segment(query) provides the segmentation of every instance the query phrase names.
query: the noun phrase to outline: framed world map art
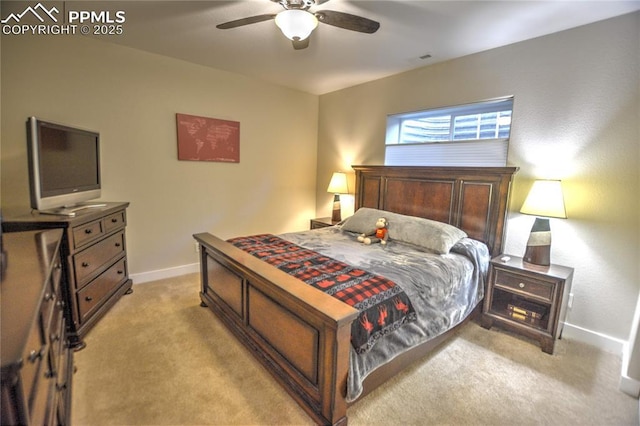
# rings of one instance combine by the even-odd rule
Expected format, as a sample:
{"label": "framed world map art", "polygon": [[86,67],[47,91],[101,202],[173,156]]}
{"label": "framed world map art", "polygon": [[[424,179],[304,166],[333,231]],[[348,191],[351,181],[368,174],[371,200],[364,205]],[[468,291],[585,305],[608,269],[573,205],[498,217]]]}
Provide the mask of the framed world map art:
{"label": "framed world map art", "polygon": [[240,154],[239,147],[240,122],[202,117],[177,113],[176,118],[178,149],[178,160],[195,161],[206,161],[239,163]]}

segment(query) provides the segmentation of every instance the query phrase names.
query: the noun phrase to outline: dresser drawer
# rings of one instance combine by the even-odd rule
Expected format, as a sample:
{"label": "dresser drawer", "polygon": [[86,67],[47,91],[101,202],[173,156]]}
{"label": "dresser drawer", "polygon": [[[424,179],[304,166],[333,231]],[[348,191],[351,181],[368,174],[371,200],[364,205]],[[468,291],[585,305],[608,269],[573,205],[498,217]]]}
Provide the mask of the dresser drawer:
{"label": "dresser drawer", "polygon": [[554,288],[554,284],[538,280],[534,280],[524,276],[499,269],[497,269],[495,283],[497,286],[501,286],[513,289],[544,300],[550,302],[552,301]]}
{"label": "dresser drawer", "polygon": [[26,398],[24,399],[30,399],[35,389],[35,385],[38,378],[46,367],[47,348],[42,331],[42,318],[40,313],[37,323],[31,328],[22,358],[22,368],[21,372],[22,380],[23,392]]}
{"label": "dresser drawer", "polygon": [[105,217],[104,222],[105,232],[108,233],[113,230],[125,227],[126,223],[125,211],[121,211]]}
{"label": "dresser drawer", "polygon": [[42,363],[43,365],[38,378],[37,385],[34,389],[30,401],[30,425],[51,425],[51,404],[54,397],[54,382],[51,377],[51,371],[48,365],[50,361],[46,355]]}
{"label": "dresser drawer", "polygon": [[51,329],[49,330],[48,335],[50,347],[51,369],[57,373],[59,369],[59,361],[60,355],[63,349],[64,341],[64,328],[63,330],[64,322],[63,313],[59,304],[57,304]]}
{"label": "dresser drawer", "polygon": [[74,247],[76,249],[104,235],[106,232],[104,229],[102,220],[97,220],[74,228],[73,227]]}
{"label": "dresser drawer", "polygon": [[59,301],[59,295],[53,292],[52,288],[54,284],[53,285],[53,280],[50,279],[45,288],[45,292],[42,301],[40,309],[41,314],[40,315],[42,321],[43,331],[46,335],[51,326],[51,323],[55,306]]}
{"label": "dresser drawer", "polygon": [[[61,347],[57,360],[57,365],[56,386],[56,390],[59,391],[66,389],[69,385],[68,381],[70,377],[69,372],[69,358],[71,354],[66,341],[62,340],[60,345]],[[62,324],[64,327],[64,318]]]}
{"label": "dresser drawer", "polygon": [[127,278],[126,264],[126,260],[123,258],[90,283],[83,288],[77,293],[78,301],[78,305],[81,321],[84,322],[91,314],[94,309],[98,308],[102,301]]}
{"label": "dresser drawer", "polygon": [[56,419],[54,420],[54,424],[59,425],[67,425],[71,424],[69,421],[71,405],[69,401],[71,397],[72,378],[73,370],[73,352],[67,348],[62,351],[59,369],[55,388],[57,399],[57,403],[55,407],[55,411]]}
{"label": "dresser drawer", "polygon": [[61,290],[60,286],[62,274],[62,267],[60,258],[55,261],[52,276],[50,281],[51,287],[51,291],[55,294],[60,298]]}
{"label": "dresser drawer", "polygon": [[100,269],[107,263],[125,252],[125,241],[124,232],[120,232],[99,242],[83,251],[78,254],[74,255],[74,265],[76,285],[79,290],[86,282],[100,272]]}

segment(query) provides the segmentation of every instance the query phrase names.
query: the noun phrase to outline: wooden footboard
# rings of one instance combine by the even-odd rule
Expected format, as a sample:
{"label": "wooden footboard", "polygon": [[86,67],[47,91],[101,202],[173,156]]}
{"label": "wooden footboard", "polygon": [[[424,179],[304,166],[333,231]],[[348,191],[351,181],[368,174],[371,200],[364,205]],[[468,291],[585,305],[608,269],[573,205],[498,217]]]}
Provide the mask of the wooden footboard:
{"label": "wooden footboard", "polygon": [[224,241],[208,233],[193,235],[200,245],[201,261],[201,302],[210,308],[281,384],[318,424],[346,424],[346,404],[345,400],[350,344],[351,323],[357,316],[357,310],[265,263]]}

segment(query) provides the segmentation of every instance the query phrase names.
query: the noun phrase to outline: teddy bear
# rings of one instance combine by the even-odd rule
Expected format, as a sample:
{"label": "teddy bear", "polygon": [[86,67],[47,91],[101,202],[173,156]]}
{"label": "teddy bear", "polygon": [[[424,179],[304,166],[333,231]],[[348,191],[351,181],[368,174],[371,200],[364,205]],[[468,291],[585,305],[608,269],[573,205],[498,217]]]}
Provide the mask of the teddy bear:
{"label": "teddy bear", "polygon": [[357,240],[367,245],[379,242],[383,245],[386,245],[388,237],[388,223],[386,218],[382,217],[377,219],[375,226],[375,230],[368,233],[364,233],[358,236]]}

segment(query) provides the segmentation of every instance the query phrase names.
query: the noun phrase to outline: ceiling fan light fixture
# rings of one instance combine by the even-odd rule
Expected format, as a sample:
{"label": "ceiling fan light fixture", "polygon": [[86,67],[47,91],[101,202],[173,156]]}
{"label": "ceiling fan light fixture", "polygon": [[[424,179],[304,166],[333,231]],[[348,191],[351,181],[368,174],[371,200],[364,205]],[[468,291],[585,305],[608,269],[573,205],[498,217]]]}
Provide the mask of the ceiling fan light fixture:
{"label": "ceiling fan light fixture", "polygon": [[315,15],[304,10],[294,9],[289,9],[278,13],[275,19],[275,23],[281,30],[285,36],[291,40],[303,40],[309,37],[318,24],[318,20]]}

